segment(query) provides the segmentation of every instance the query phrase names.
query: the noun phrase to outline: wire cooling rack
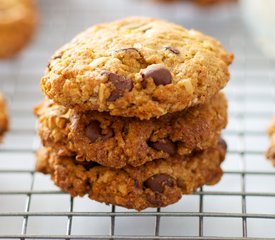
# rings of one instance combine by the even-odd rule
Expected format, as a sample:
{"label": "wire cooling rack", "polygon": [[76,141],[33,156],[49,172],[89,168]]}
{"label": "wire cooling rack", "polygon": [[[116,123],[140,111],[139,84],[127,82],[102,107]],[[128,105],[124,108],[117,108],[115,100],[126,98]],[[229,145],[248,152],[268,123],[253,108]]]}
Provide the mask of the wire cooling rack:
{"label": "wire cooling rack", "polygon": [[[7,97],[11,118],[11,129],[0,148],[0,239],[266,239],[275,239],[275,171],[269,162],[264,159],[264,152],[268,144],[265,129],[275,107],[275,65],[263,55],[253,41],[242,20],[238,5],[226,5],[209,8],[197,8],[190,3],[182,2],[169,5],[162,5],[145,1],[123,0],[112,1],[72,0],[40,0],[41,19],[40,27],[35,40],[21,55],[14,59],[0,63],[0,87]],[[140,212],[131,211],[119,207],[109,206],[92,201],[87,198],[72,198],[55,187],[49,177],[34,171],[35,150],[39,147],[39,141],[35,129],[36,122],[31,109],[43,97],[39,90],[39,81],[49,58],[52,52],[77,33],[94,23],[120,18],[128,15],[146,15],[165,18],[202,31],[217,37],[226,47],[235,53],[236,58],[231,70],[232,79],[226,90],[230,105],[229,112],[230,123],[223,135],[229,146],[227,158],[223,166],[225,173],[220,183],[211,187],[206,186],[191,195],[184,196],[180,202],[162,209],[150,209]]]}

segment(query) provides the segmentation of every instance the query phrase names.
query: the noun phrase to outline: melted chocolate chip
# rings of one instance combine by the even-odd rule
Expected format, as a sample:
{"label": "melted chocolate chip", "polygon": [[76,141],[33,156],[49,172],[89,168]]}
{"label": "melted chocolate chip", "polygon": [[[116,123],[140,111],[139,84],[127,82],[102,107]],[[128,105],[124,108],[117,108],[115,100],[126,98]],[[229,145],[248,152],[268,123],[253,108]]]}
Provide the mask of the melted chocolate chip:
{"label": "melted chocolate chip", "polygon": [[90,139],[91,143],[94,143],[97,139],[101,138],[101,132],[100,123],[97,121],[92,121],[85,129],[85,135]]}
{"label": "melted chocolate chip", "polygon": [[170,71],[163,66],[158,64],[154,64],[149,66],[141,73],[141,74],[143,81],[142,80],[142,85],[145,89],[147,85],[147,80],[148,78],[152,78],[156,86],[163,85],[171,84],[172,78]]}
{"label": "melted chocolate chip", "polygon": [[166,49],[164,50],[168,50],[177,55],[180,54],[180,51],[174,47],[170,46],[168,46],[164,48]]}
{"label": "melted chocolate chip", "polygon": [[85,129],[85,134],[89,139],[91,143],[93,143],[97,141],[98,139],[102,140],[106,140],[112,137],[113,137],[114,133],[112,129],[108,129],[106,134],[103,134],[100,125],[101,124],[97,121],[92,121]]}
{"label": "melted chocolate chip", "polygon": [[149,142],[148,141],[149,146],[155,149],[155,150],[162,151],[169,153],[171,155],[172,155],[176,154],[177,150],[177,147],[175,143],[174,143],[170,140],[166,139],[165,141]]}
{"label": "melted chocolate chip", "polygon": [[154,192],[162,193],[164,192],[165,186],[172,187],[175,185],[175,180],[171,176],[164,174],[156,174],[147,179],[144,183],[144,187],[147,188],[151,189]]}
{"label": "melted chocolate chip", "polygon": [[108,76],[108,80],[113,84],[115,88],[111,93],[111,94],[107,100],[108,101],[114,101],[123,96],[124,92],[127,91],[131,91],[133,87],[133,84],[131,80],[117,74],[110,72],[109,72],[106,71],[101,74],[107,74]]}

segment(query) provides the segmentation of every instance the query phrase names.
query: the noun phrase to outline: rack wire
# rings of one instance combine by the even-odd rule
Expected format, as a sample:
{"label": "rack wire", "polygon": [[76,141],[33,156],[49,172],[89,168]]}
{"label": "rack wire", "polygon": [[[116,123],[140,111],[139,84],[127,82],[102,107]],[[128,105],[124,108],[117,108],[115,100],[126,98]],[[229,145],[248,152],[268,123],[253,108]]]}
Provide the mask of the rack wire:
{"label": "rack wire", "polygon": [[[275,172],[270,163],[265,160],[264,153],[268,143],[265,133],[265,129],[275,107],[275,69],[272,64],[260,51],[251,39],[241,18],[240,8],[236,5],[224,6],[198,10],[193,4],[183,2],[172,5],[158,5],[144,1],[118,0],[115,5],[106,0],[102,1],[74,0],[44,1],[40,0],[41,21],[39,33],[31,46],[17,58],[0,63],[0,87],[7,97],[11,118],[11,129],[0,148],[0,239],[236,239],[275,239],[275,212],[274,208],[275,198]],[[50,178],[34,171],[35,150],[40,146],[35,129],[35,120],[31,108],[40,101],[42,95],[39,91],[39,81],[51,53],[78,32],[95,23],[122,17],[129,15],[147,15],[165,18],[200,30],[215,36],[229,49],[235,53],[236,58],[231,70],[233,78],[226,90],[230,105],[229,114],[229,127],[223,134],[229,146],[227,158],[223,166],[225,173],[220,183],[212,187],[205,186],[191,195],[187,196],[174,205],[159,209],[148,209],[141,212],[137,212],[118,207],[100,204],[85,198],[73,198],[62,192],[51,182]]]}

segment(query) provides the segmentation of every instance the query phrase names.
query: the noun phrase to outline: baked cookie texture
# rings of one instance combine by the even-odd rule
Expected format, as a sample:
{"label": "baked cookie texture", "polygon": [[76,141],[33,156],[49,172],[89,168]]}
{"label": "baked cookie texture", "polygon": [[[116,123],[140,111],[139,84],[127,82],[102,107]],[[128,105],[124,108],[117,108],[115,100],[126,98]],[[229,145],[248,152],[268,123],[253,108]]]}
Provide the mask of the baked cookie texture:
{"label": "baked cookie texture", "polygon": [[5,58],[10,57],[14,55],[19,51],[29,42],[32,37],[37,25],[38,19],[38,12],[36,4],[34,0],[1,0],[0,3],[0,58]]}
{"label": "baked cookie texture", "polygon": [[2,142],[3,137],[6,131],[7,131],[9,127],[9,123],[7,109],[5,100],[2,94],[0,92],[0,142]]}
{"label": "baked cookie texture", "polygon": [[50,61],[45,74],[41,81],[41,87],[45,94],[59,104],[74,109],[79,112],[94,110],[108,112],[112,115],[127,117],[136,117],[140,119],[149,119],[153,117],[159,117],[165,114],[183,110],[188,107],[207,102],[221,89],[225,86],[229,79],[228,65],[233,61],[233,54],[226,52],[218,41],[197,31],[186,29],[178,25],[161,20],[143,17],[132,17],[104,24],[96,25],[79,35],[55,53]]}
{"label": "baked cookie texture", "polygon": [[269,128],[268,130],[268,134],[270,138],[271,143],[269,148],[266,154],[267,158],[272,161],[272,162],[275,167],[275,116],[274,116],[271,123]]}
{"label": "baked cookie texture", "polygon": [[218,145],[203,151],[195,153],[191,155],[175,159],[158,160],[150,162],[136,168],[128,166],[121,169],[114,169],[98,165],[92,162],[78,162],[72,157],[59,157],[49,148],[42,148],[37,154],[37,162],[36,169],[42,173],[50,174],[56,185],[60,187],[63,191],[68,192],[73,196],[82,196],[87,194],[91,199],[109,204],[113,204],[133,209],[140,210],[150,207],[163,207],[176,202],[181,198],[182,194],[190,194],[199,187],[205,184],[214,184],[218,182],[222,175],[222,171],[220,165],[225,156],[226,147],[225,142],[220,141]]}
{"label": "baked cookie texture", "polygon": [[47,99],[35,108],[35,114],[39,117],[39,124],[38,131],[44,146],[52,148],[59,156],[68,156],[75,157],[77,161],[93,161],[105,166],[117,168],[125,167],[125,165],[139,166],[149,161],[157,159],[164,159],[179,158],[192,152],[206,149],[217,144],[221,131],[227,125],[227,102],[223,94],[219,93],[211,99],[209,103],[190,108],[183,111],[164,115],[158,119],[142,120],[135,118],[127,118],[110,116],[108,113],[101,113],[96,111],[92,111],[85,113],[78,113],[74,110],[63,107]]}

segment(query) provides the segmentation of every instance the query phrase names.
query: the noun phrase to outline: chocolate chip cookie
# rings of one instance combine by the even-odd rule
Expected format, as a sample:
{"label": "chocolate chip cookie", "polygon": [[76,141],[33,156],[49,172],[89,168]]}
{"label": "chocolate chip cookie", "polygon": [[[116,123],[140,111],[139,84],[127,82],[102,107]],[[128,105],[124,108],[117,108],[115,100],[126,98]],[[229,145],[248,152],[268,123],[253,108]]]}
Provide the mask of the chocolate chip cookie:
{"label": "chocolate chip cookie", "polygon": [[275,167],[275,116],[274,116],[270,126],[268,130],[268,132],[271,142],[271,144],[268,150],[266,155],[268,159],[272,161],[272,162]]}
{"label": "chocolate chip cookie", "polygon": [[197,31],[184,29],[184,27],[161,20],[143,17],[132,17],[108,23],[94,26],[78,36],[55,53],[48,65],[47,71],[41,81],[42,89],[46,95],[57,103],[80,112],[94,110],[102,112],[106,111],[113,115],[128,117],[136,117],[140,119],[149,119],[153,117],[159,117],[165,114],[183,110],[189,107],[206,102],[225,86],[229,79],[228,65],[233,61],[233,54],[226,52],[218,41]]}
{"label": "chocolate chip cookie", "polygon": [[6,105],[6,103],[2,94],[0,92],[0,141],[1,143],[4,134],[8,129],[9,123],[8,119],[8,115]]}
{"label": "chocolate chip cookie", "polygon": [[162,160],[162,159],[153,161],[136,168],[127,166],[121,169],[114,169],[102,166],[92,162],[78,162],[72,157],[59,157],[54,152],[49,149],[43,148],[37,153],[37,170],[44,173],[50,174],[56,185],[60,187],[63,191],[68,192],[73,196],[82,196],[88,194],[91,199],[109,204],[113,204],[133,209],[140,210],[150,207],[163,207],[176,202],[181,198],[182,194],[190,194],[199,187],[205,184],[211,185],[217,183],[222,175],[222,171],[219,164],[224,160],[226,149],[226,144],[221,140],[217,146],[188,156],[178,158]]}
{"label": "chocolate chip cookie", "polygon": [[166,159],[177,158],[189,154],[193,151],[203,150],[217,143],[221,130],[226,126],[227,120],[227,103],[224,94],[220,93],[212,98],[210,102],[205,104],[196,106],[183,111],[164,115],[158,119],[142,120],[135,118],[127,118],[111,116],[107,113],[101,113],[96,111],[92,111],[84,113],[79,113],[56,104],[49,100],[43,102],[34,110],[39,118],[39,125],[38,130],[44,146],[50,147],[56,151],[59,156],[75,156],[76,160],[81,161],[93,161],[105,166],[117,168],[121,168],[126,165],[139,166],[146,162],[161,158]]}
{"label": "chocolate chip cookie", "polygon": [[12,56],[20,50],[28,43],[32,36],[37,24],[37,10],[36,5],[34,0],[1,0],[0,3],[0,58],[4,58]]}

